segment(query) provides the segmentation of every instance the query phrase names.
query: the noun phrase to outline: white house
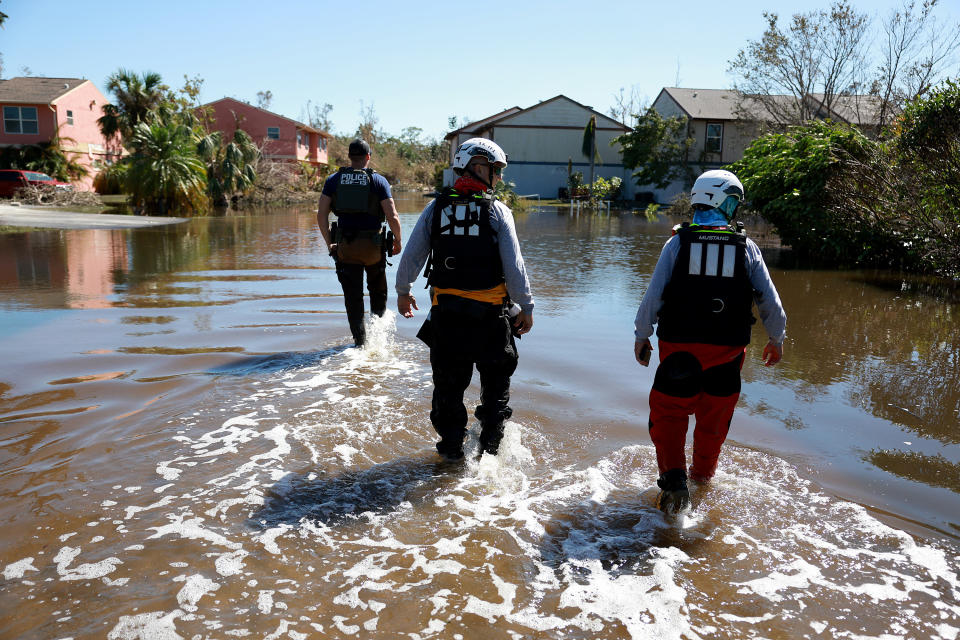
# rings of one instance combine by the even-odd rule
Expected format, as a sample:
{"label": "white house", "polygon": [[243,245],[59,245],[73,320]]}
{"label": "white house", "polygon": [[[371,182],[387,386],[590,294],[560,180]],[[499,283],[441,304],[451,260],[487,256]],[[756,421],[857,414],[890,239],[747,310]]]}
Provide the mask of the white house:
{"label": "white house", "polygon": [[[594,175],[602,178],[620,177],[623,181],[623,198],[633,198],[634,188],[631,171],[623,166],[620,146],[610,144],[614,138],[630,131],[629,127],[563,95],[559,95],[527,108],[513,107],[448,133],[446,137],[451,143],[451,162],[458,145],[471,137],[483,137],[495,141],[508,155],[508,167],[505,173],[505,179],[516,184],[517,193],[524,195],[537,194],[545,198],[557,198],[560,189],[567,187],[568,163],[572,162],[574,172],[582,170],[585,182],[589,180],[590,160],[581,153],[584,129],[591,116],[597,117],[597,150],[601,161],[595,164]],[[445,174],[445,184],[452,184],[453,174],[449,168]]]}

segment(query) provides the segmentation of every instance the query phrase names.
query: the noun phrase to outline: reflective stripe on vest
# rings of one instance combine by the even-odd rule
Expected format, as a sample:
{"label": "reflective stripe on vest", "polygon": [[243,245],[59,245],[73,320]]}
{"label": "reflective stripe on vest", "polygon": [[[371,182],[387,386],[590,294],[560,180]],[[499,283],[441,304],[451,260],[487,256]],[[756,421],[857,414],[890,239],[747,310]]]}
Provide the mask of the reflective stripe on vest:
{"label": "reflective stripe on vest", "polygon": [[479,236],[480,232],[478,209],[475,201],[466,203],[452,203],[441,211],[442,219],[446,222],[441,224],[440,233],[448,235]]}
{"label": "reflective stripe on vest", "polygon": [[[715,276],[734,278],[735,264],[737,250],[736,246],[729,244],[722,244],[722,265],[719,258],[721,251],[721,245],[717,243],[705,243],[695,242],[690,244],[690,253],[688,271],[690,275]],[[703,259],[704,243],[706,247],[706,260]],[[722,267],[718,273],[718,266]]]}

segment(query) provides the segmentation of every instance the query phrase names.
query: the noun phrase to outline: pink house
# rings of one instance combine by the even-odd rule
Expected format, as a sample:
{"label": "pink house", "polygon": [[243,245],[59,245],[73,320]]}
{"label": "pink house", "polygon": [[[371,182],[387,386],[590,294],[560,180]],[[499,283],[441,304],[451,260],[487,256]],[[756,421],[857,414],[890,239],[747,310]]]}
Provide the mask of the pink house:
{"label": "pink house", "polygon": [[17,146],[37,144],[50,141],[59,132],[62,150],[89,170],[89,175],[85,178],[73,181],[77,188],[91,190],[94,176],[104,166],[114,161],[119,156],[111,152],[95,121],[102,115],[102,107],[109,102],[91,81],[85,79],[69,78],[18,77],[0,81],[0,108],[4,121],[0,130],[0,146]]}
{"label": "pink house", "polygon": [[211,110],[213,117],[212,128],[221,131],[230,136],[237,127],[245,131],[262,150],[266,158],[280,162],[303,161],[315,166],[326,165],[328,161],[328,140],[332,137],[328,133],[299,122],[232,98],[223,98],[200,107]]}

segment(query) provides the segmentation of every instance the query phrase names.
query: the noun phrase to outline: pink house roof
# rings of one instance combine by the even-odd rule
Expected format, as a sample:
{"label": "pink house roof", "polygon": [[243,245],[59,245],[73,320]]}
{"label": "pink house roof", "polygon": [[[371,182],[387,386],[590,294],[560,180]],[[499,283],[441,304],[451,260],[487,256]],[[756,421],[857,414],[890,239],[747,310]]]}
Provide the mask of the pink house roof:
{"label": "pink house roof", "polygon": [[202,105],[202,107],[209,107],[224,102],[232,103],[237,105],[244,110],[255,110],[288,122],[292,124],[299,129],[309,132],[318,134],[323,137],[329,138],[333,137],[329,133],[284,116],[233,98],[226,97]]}
{"label": "pink house roof", "polygon": [[11,104],[55,104],[57,100],[81,85],[90,81],[85,79],[71,78],[16,77],[8,80],[0,80],[0,102]]}

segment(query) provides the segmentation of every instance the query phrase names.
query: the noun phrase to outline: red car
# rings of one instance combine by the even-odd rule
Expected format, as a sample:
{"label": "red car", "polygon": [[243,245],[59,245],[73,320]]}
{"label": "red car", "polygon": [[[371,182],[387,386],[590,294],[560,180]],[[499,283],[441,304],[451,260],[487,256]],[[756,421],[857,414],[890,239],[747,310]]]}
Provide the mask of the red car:
{"label": "red car", "polygon": [[5,169],[0,171],[0,197],[13,197],[17,190],[29,185],[34,186],[51,186],[59,190],[72,190],[73,186],[69,183],[58,181],[46,174],[38,172],[23,170]]}

